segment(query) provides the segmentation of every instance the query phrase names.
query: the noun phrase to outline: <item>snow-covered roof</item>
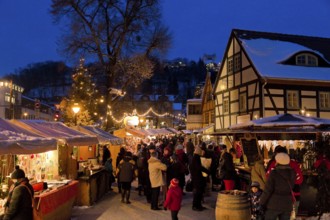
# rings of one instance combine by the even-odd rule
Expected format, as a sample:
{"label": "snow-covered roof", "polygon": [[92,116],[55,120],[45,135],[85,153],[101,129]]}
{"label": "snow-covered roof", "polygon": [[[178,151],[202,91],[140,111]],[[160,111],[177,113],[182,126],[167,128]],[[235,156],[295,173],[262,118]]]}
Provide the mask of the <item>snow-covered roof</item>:
{"label": "snow-covered roof", "polygon": [[330,67],[312,67],[289,65],[282,64],[282,61],[299,52],[306,51],[313,53],[321,57],[328,65],[330,61],[329,50],[330,39],[325,38],[309,37],[305,36],[289,35],[270,33],[258,32],[239,30],[234,30],[234,32],[240,41],[245,50],[252,61],[258,72],[263,77],[278,78],[314,80],[323,80],[330,81]]}
{"label": "snow-covered roof", "polygon": [[52,122],[40,120],[12,120],[13,123],[23,128],[34,132],[41,136],[46,137],[55,138],[58,142],[62,144],[66,144],[76,146],[86,146],[96,144],[98,143],[97,137],[94,135],[88,135],[75,130],[71,128],[60,122]]}
{"label": "snow-covered roof", "polygon": [[315,128],[330,127],[330,119],[319,118],[315,117],[309,117],[301,115],[291,114],[286,114],[281,114],[274,116],[258,119],[243,123],[233,125],[228,128],[233,130],[237,129],[256,128],[266,128],[285,127],[289,127],[293,128],[300,127],[311,128]]}
{"label": "snow-covered roof", "polygon": [[100,144],[108,144],[119,145],[123,143],[123,139],[119,137],[113,135],[97,127],[93,126],[78,126],[74,128],[83,133],[85,133],[91,135],[96,135],[98,140]]}
{"label": "snow-covered roof", "polygon": [[0,118],[0,154],[29,154],[40,153],[48,151],[57,149],[57,143],[56,139],[52,138],[45,138],[30,131],[17,126],[9,121]]}

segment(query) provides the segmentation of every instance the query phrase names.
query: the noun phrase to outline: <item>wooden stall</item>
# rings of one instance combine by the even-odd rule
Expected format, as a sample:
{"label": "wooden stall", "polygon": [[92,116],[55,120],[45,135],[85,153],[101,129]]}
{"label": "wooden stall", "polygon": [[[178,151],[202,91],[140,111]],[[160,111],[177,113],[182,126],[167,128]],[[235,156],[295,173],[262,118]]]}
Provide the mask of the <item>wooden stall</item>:
{"label": "wooden stall", "polygon": [[[92,172],[79,172],[83,174],[78,177],[79,183],[79,195],[77,199],[77,205],[82,206],[91,206],[101,198],[105,193],[109,191],[109,173],[101,167],[101,169],[96,170],[92,170]],[[96,135],[99,142],[96,148],[97,148],[98,155],[97,160],[100,165],[102,158],[103,150],[103,146],[105,146],[110,150],[114,169],[115,170],[116,157],[120,149],[121,144],[123,143],[123,139],[115,136],[99,128],[92,126],[79,126],[74,128],[81,132],[92,135]]]}
{"label": "wooden stall", "polygon": [[299,162],[304,176],[304,180],[300,188],[301,198],[299,208],[299,214],[308,215],[312,215],[316,214],[316,195],[318,191],[317,186],[317,174],[313,169],[313,164],[316,160],[315,143],[322,141],[322,134],[330,132],[330,120],[319,118],[288,114],[282,114],[274,116],[255,120],[231,126],[226,130],[216,134],[226,136],[233,147],[236,141],[240,141],[243,149],[244,163],[235,167],[239,170],[239,175],[242,181],[247,183],[250,178],[250,168],[254,163],[254,156],[259,153],[265,158],[265,165],[273,154],[276,146],[280,145],[287,148],[290,156]]}

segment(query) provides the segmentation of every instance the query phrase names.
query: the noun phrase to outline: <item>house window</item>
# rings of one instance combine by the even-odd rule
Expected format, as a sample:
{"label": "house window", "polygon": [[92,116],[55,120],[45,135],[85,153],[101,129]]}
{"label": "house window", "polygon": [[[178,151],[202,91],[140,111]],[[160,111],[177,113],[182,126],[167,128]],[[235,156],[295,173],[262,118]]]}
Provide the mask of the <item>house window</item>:
{"label": "house window", "polygon": [[204,123],[207,124],[209,123],[209,112],[206,112],[204,115]]}
{"label": "house window", "polygon": [[223,100],[223,113],[226,114],[224,113],[229,113],[229,102],[228,98],[227,98]]}
{"label": "house window", "polygon": [[246,110],[247,101],[246,97],[246,93],[242,93],[241,95],[240,93],[239,100],[239,106],[240,112],[245,112]]}
{"label": "house window", "polygon": [[11,98],[10,93],[5,93],[5,102],[6,102],[10,103],[15,104],[15,97],[13,94]]}
{"label": "house window", "polygon": [[234,72],[240,71],[241,69],[241,58],[240,54],[236,54],[235,56],[234,54]]}
{"label": "house window", "polygon": [[319,97],[319,101],[320,109],[330,109],[330,92],[320,92]]}
{"label": "house window", "polygon": [[311,54],[306,54],[307,53],[303,54],[300,54],[296,56],[296,65],[307,66],[318,66],[318,61],[316,56]]}
{"label": "house window", "polygon": [[299,95],[298,91],[287,91],[287,107],[291,109],[294,109],[299,108]]}
{"label": "house window", "polygon": [[188,114],[191,115],[201,114],[201,106],[200,104],[198,105],[189,105]]}
{"label": "house window", "polygon": [[231,58],[228,58],[227,63],[227,73],[233,73],[233,57],[229,57]]}

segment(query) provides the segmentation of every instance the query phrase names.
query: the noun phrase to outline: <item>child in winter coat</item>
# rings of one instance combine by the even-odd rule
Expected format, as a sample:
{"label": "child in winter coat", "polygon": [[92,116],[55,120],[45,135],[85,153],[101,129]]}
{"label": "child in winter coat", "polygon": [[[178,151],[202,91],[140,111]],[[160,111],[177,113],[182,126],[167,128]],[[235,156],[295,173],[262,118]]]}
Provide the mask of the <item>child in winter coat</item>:
{"label": "child in winter coat", "polygon": [[173,178],[170,183],[170,187],[168,191],[167,192],[166,199],[164,203],[164,208],[165,210],[168,209],[172,212],[171,213],[172,220],[178,220],[178,213],[181,207],[182,198],[182,194],[183,194],[182,190],[179,186],[179,180],[175,178]]}
{"label": "child in winter coat", "polygon": [[251,220],[262,220],[264,215],[264,213],[262,213],[262,210],[260,206],[260,197],[262,194],[262,190],[260,189],[260,185],[258,182],[254,181],[251,185],[251,190],[249,194],[249,197],[251,205]]}

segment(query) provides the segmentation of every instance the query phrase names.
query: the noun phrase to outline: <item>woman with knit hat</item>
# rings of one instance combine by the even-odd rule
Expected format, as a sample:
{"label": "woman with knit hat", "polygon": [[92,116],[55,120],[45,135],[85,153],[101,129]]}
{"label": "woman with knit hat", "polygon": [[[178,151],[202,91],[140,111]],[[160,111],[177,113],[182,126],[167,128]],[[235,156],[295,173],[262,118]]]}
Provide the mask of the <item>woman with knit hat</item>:
{"label": "woman with knit hat", "polygon": [[13,219],[17,219],[32,220],[33,218],[33,212],[32,201],[34,193],[33,187],[29,184],[29,180],[25,176],[25,172],[17,166],[15,166],[15,170],[11,173],[11,178],[14,183],[9,193],[5,207],[5,214],[3,218],[5,220]]}
{"label": "woman with knit hat", "polygon": [[178,220],[178,213],[181,207],[182,197],[182,190],[179,186],[179,180],[175,178],[173,178],[170,183],[170,186],[168,191],[167,192],[166,199],[164,203],[164,208],[165,210],[168,209],[172,212],[171,213],[172,220]]}
{"label": "woman with knit hat", "polygon": [[266,209],[265,216],[265,220],[274,220],[278,217],[281,220],[289,220],[293,208],[294,198],[292,191],[295,182],[296,176],[296,172],[289,166],[290,158],[288,154],[284,153],[277,153],[275,157],[276,165],[275,169],[271,172],[268,179],[266,183],[265,189],[260,199],[260,205]]}

